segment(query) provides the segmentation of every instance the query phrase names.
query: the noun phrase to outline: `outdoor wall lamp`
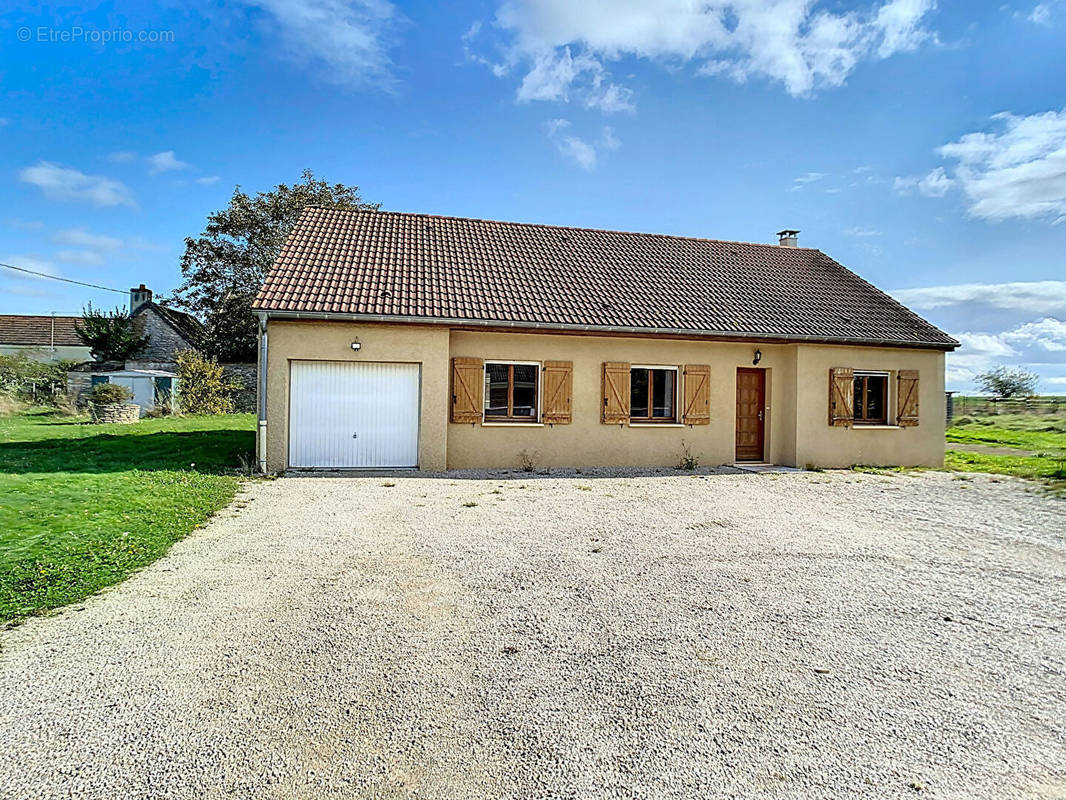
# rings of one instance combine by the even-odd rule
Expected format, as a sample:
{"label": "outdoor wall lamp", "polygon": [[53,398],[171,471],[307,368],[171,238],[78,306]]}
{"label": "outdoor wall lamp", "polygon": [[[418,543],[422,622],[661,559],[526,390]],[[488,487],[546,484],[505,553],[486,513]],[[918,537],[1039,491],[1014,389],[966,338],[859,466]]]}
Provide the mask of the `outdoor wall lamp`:
{"label": "outdoor wall lamp", "polygon": [[754,352],[753,365],[757,365],[760,363],[762,355],[761,350],[757,348]]}
{"label": "outdoor wall lamp", "polygon": [[354,351],[358,351],[361,349],[361,345],[359,341],[353,341],[351,344],[351,349]]}

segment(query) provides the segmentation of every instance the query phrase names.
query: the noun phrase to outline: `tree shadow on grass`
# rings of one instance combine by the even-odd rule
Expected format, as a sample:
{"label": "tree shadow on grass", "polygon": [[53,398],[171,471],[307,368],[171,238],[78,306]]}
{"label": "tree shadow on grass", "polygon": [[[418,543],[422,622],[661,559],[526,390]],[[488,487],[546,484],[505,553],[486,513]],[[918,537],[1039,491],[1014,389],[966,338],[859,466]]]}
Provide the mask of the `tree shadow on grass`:
{"label": "tree shadow on grass", "polygon": [[131,470],[156,471],[189,470],[204,473],[221,473],[245,468],[252,463],[255,432],[235,429],[197,431],[164,431],[141,435],[103,434],[81,438],[64,438],[29,441],[0,442],[0,472],[11,474],[51,472],[89,473],[122,472]]}

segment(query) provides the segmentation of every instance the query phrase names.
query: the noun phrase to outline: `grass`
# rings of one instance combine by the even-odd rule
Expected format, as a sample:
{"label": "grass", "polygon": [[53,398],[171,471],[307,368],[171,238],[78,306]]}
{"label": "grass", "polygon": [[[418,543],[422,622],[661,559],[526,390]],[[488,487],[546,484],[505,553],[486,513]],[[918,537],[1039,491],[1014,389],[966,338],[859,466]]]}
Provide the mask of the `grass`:
{"label": "grass", "polygon": [[250,462],[255,436],[253,415],[148,419],[132,425],[95,425],[46,411],[37,410],[0,419],[0,621],[11,621],[74,602],[117,582],[163,555],[171,546],[231,501],[238,487],[238,468]]}
{"label": "grass", "polygon": [[947,430],[946,437],[948,443],[979,445],[994,448],[1008,448],[1031,451],[1032,455],[967,452],[959,449],[948,449],[945,459],[945,466],[954,471],[995,473],[1043,481],[1058,491],[1066,490],[1066,417],[1059,415],[1029,414],[1005,414],[957,418],[954,425]]}

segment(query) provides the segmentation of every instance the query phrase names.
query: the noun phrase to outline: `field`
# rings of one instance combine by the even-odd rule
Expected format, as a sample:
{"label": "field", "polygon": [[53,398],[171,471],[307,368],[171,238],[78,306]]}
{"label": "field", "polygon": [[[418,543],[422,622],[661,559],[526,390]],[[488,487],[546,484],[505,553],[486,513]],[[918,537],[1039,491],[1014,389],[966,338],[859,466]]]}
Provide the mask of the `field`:
{"label": "field", "polygon": [[949,469],[971,472],[989,472],[1045,481],[1058,490],[1066,489],[1066,412],[1059,414],[1041,414],[1023,413],[971,416],[957,416],[953,425],[947,431],[946,465]]}
{"label": "field", "polygon": [[83,421],[40,410],[0,419],[0,621],[10,621],[76,601],[100,589],[113,584],[164,554],[170,546],[231,501],[238,487],[238,469],[250,464],[254,442],[253,415],[166,418],[142,421],[133,425],[90,425]]}

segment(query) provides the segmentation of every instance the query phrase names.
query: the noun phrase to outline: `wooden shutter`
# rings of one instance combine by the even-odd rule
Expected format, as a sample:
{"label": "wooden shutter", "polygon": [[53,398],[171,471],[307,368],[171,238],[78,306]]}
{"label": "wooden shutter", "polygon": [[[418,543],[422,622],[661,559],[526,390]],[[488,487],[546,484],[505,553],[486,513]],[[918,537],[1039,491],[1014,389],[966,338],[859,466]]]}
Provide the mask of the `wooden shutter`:
{"label": "wooden shutter", "polygon": [[829,426],[846,427],[853,425],[854,420],[854,371],[850,368],[831,368],[829,374]]}
{"label": "wooden shutter", "polygon": [[542,382],[543,393],[542,422],[552,424],[570,424],[572,420],[572,384],[573,364],[569,361],[545,361],[543,365]]}
{"label": "wooden shutter", "polygon": [[710,423],[709,405],[710,401],[710,386],[709,377],[710,367],[706,365],[694,365],[690,364],[684,366],[684,409],[683,422],[690,425],[706,425]]}
{"label": "wooden shutter", "polygon": [[483,410],[483,360],[478,358],[457,358],[452,358],[452,388],[451,421],[455,423],[475,423],[481,421]]}
{"label": "wooden shutter", "polygon": [[899,370],[897,374],[897,384],[898,388],[897,395],[897,424],[906,427],[919,425],[919,372],[915,370]]}
{"label": "wooden shutter", "polygon": [[603,404],[602,409],[602,423],[607,424],[615,424],[628,422],[630,415],[630,364],[625,362],[605,362],[603,366],[602,381]]}

